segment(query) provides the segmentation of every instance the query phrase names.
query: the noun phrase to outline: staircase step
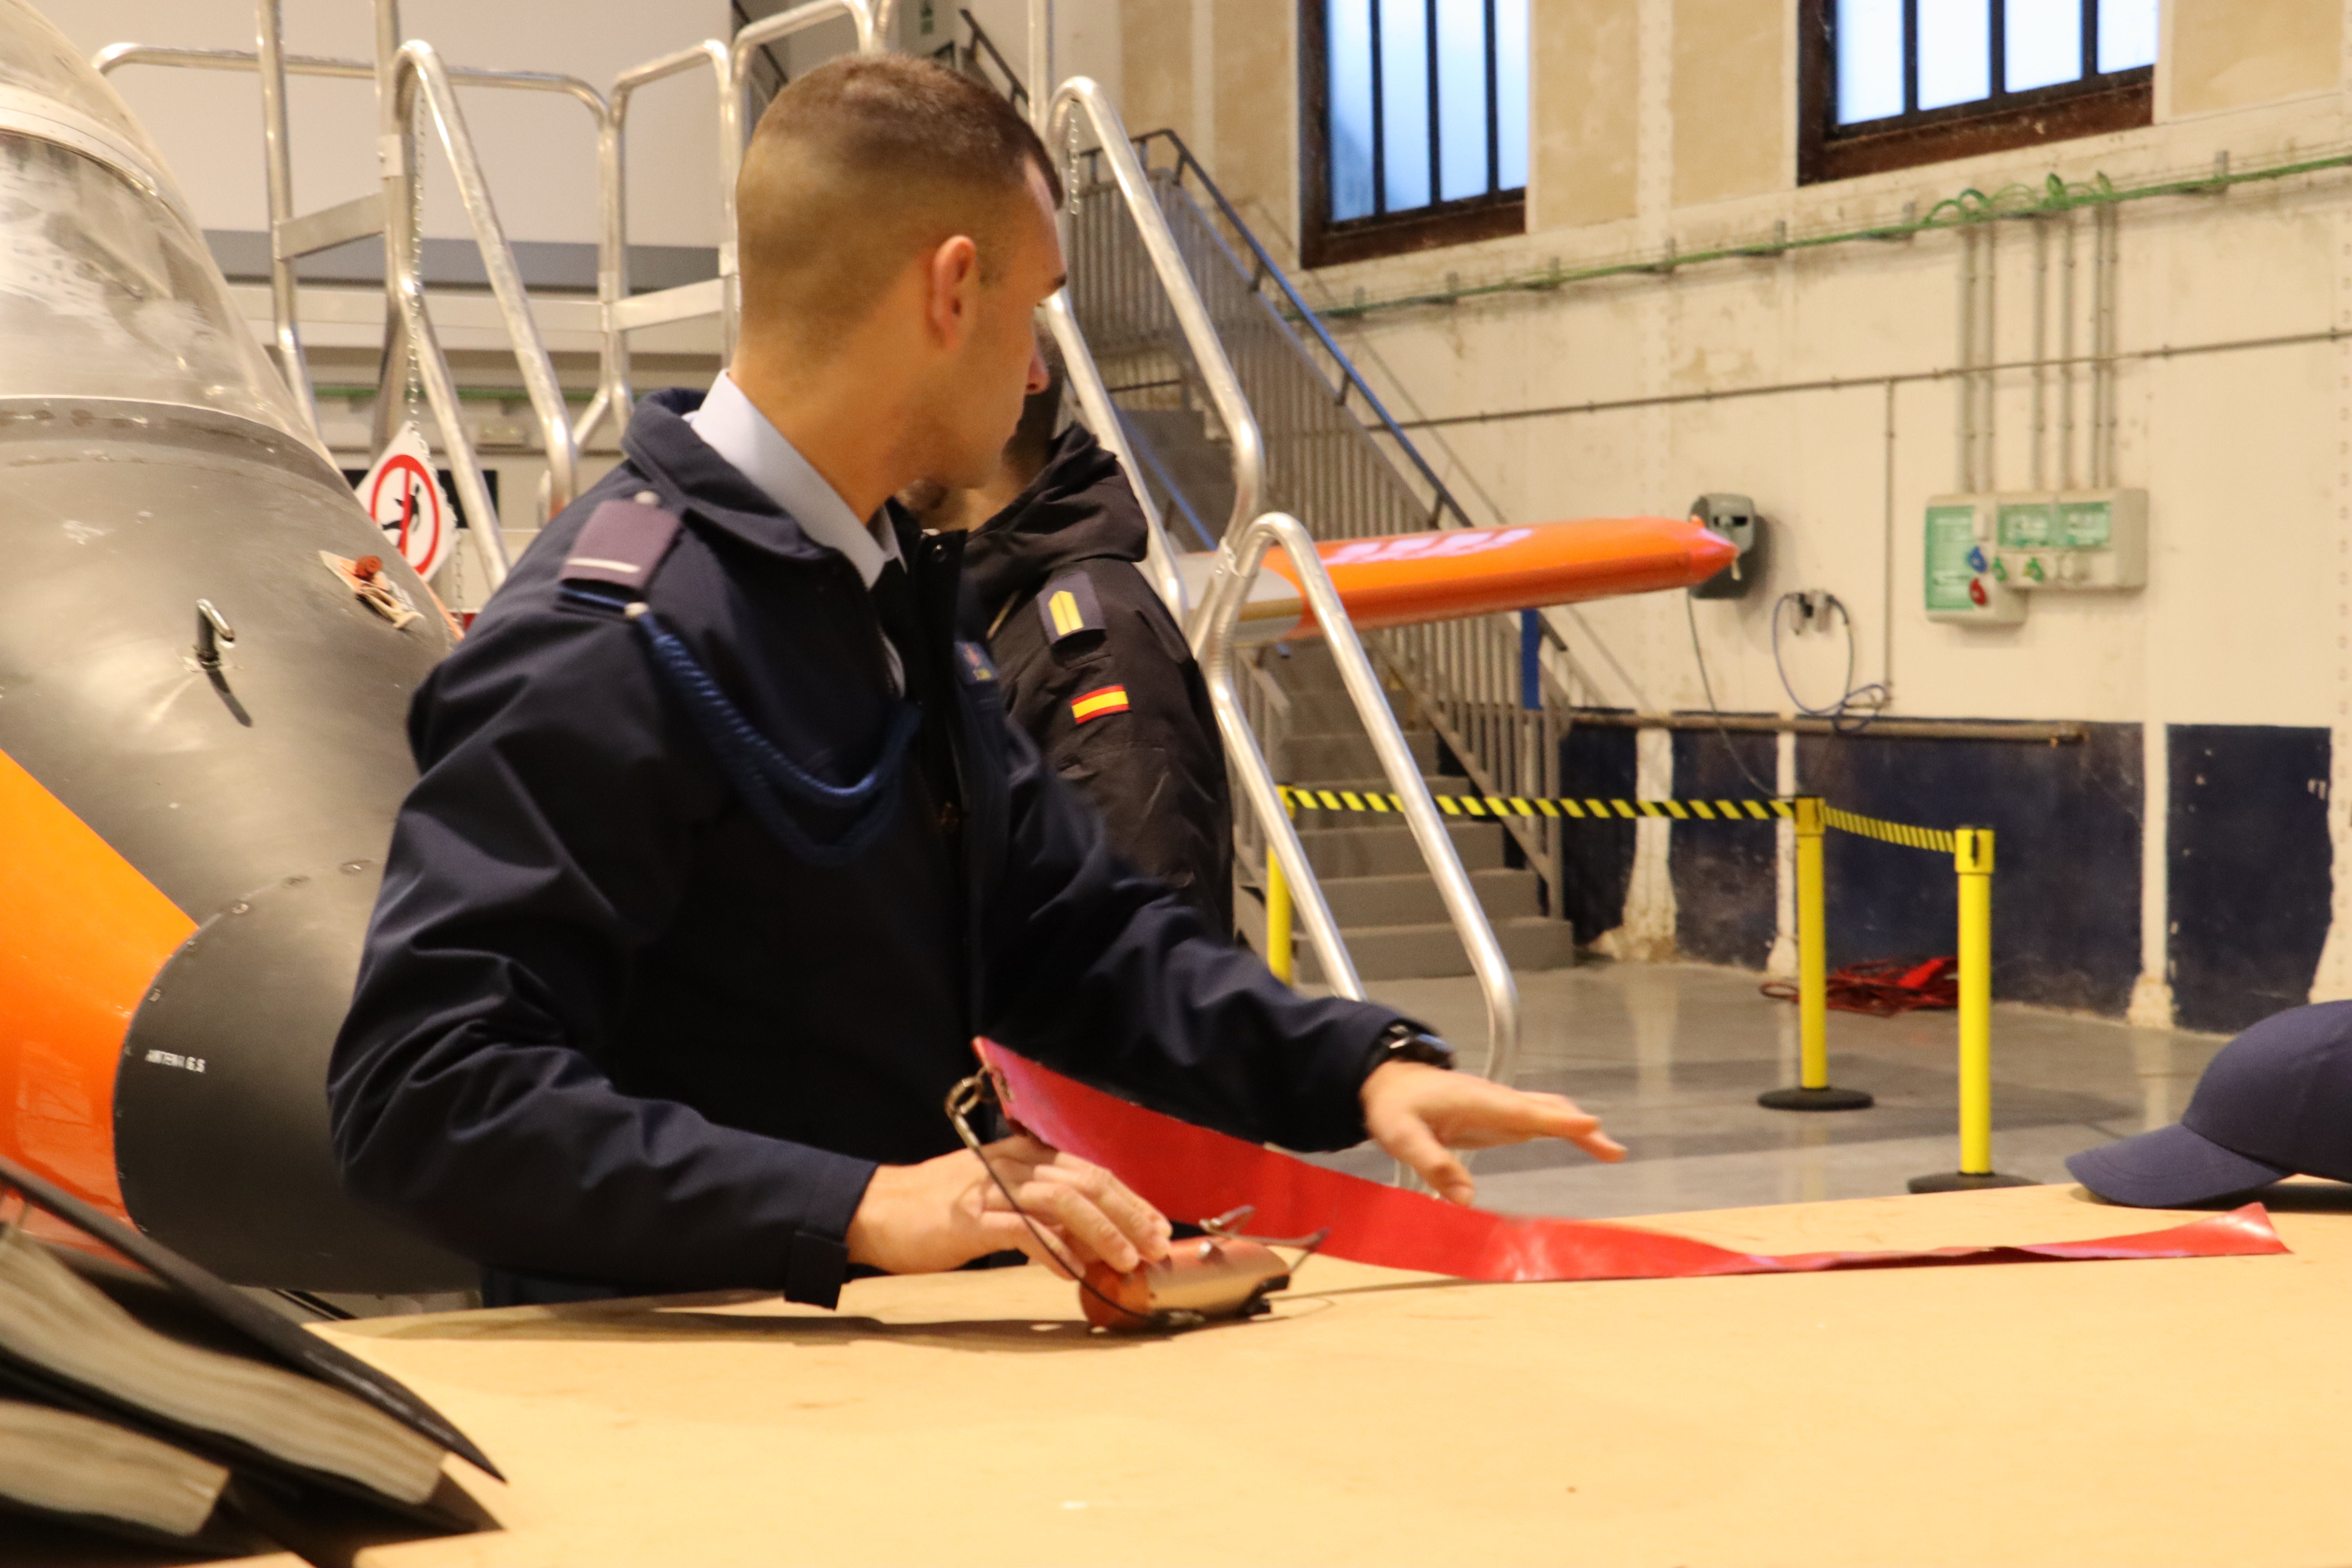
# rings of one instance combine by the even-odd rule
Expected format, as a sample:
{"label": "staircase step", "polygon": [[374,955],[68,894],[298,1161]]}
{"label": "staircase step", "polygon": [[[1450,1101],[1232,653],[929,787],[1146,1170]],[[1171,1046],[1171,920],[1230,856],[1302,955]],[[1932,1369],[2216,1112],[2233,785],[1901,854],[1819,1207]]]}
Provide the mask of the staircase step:
{"label": "staircase step", "polygon": [[[1268,668],[1290,701],[1289,721],[1297,731],[1307,732],[1360,732],[1362,727],[1360,714],[1339,682],[1336,671],[1331,672],[1329,687],[1321,687],[1313,672],[1297,672],[1295,659],[1286,666],[1269,659]],[[1398,699],[1396,693],[1391,693],[1392,710]]]}
{"label": "staircase step", "polygon": [[[1302,779],[1349,776],[1369,777],[1381,773],[1379,755],[1369,735],[1358,728],[1331,732],[1291,732],[1281,741],[1274,763],[1285,777]],[[1433,730],[1405,731],[1403,739],[1424,773],[1437,772],[1438,741]]]}
{"label": "staircase step", "polygon": [[[1328,879],[1322,884],[1324,894],[1342,929],[1413,925],[1447,921],[1447,910],[1435,879],[1424,870],[1387,875]],[[1488,869],[1471,873],[1472,883],[1490,921],[1499,923],[1513,918],[1540,917],[1538,878],[1527,869]]]}
{"label": "staircase step", "polygon": [[[1303,828],[1299,837],[1318,876],[1328,882],[1351,878],[1411,873],[1427,876],[1426,866],[1408,826]],[[1465,869],[1475,872],[1503,868],[1503,829],[1495,824],[1447,823],[1455,851]],[[1394,822],[1394,818],[1366,817],[1367,821]]]}
{"label": "staircase step", "polygon": [[[1360,977],[1366,981],[1460,976],[1473,973],[1467,952],[1453,925],[1444,921],[1342,929],[1342,936]],[[1508,965],[1515,971],[1538,971],[1569,967],[1576,962],[1572,925],[1534,915],[1494,921],[1494,931]],[[1298,978],[1302,983],[1320,981],[1322,975],[1310,942],[1296,938]]]}

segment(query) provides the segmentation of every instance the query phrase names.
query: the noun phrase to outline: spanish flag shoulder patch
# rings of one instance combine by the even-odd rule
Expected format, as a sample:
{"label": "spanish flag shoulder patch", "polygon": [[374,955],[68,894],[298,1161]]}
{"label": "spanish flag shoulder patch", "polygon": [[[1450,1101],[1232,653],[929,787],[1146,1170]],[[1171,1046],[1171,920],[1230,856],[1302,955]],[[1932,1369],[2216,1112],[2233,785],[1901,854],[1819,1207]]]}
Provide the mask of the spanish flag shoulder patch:
{"label": "spanish flag shoulder patch", "polygon": [[1128,711],[1129,705],[1128,694],[1123,685],[1111,685],[1096,689],[1073,700],[1070,706],[1074,721],[1082,725],[1097,719]]}

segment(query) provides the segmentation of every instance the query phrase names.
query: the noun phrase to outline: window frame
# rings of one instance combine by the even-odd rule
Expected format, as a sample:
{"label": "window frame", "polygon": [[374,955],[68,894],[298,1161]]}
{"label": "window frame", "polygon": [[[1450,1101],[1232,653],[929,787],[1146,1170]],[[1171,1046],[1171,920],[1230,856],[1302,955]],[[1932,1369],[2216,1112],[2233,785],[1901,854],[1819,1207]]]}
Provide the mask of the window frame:
{"label": "window frame", "polygon": [[[1799,184],[1812,184],[2152,125],[2154,67],[2138,67],[2017,92],[1996,91],[1990,99],[1862,122],[1867,129],[1843,132],[1835,123],[1837,94],[1833,0],[1799,0]],[[2003,68],[2002,5],[1993,5],[1991,47],[1995,82]],[[1906,78],[1916,79],[1915,3],[1906,5]],[[2096,37],[2086,31],[2084,47],[2088,62],[2095,65]]]}
{"label": "window frame", "polygon": [[[1336,222],[1331,219],[1328,0],[1298,0],[1300,137],[1300,261],[1307,269],[1402,255],[1526,233],[1526,187],[1435,203],[1406,210]],[[1490,179],[1500,165],[1496,107],[1491,74],[1486,115]],[[1435,56],[1432,53],[1431,115],[1436,115]],[[1375,192],[1381,189],[1381,150],[1376,139],[1374,153]],[[1496,62],[1496,42],[1489,31],[1488,58]],[[1440,176],[1433,158],[1433,190]]]}

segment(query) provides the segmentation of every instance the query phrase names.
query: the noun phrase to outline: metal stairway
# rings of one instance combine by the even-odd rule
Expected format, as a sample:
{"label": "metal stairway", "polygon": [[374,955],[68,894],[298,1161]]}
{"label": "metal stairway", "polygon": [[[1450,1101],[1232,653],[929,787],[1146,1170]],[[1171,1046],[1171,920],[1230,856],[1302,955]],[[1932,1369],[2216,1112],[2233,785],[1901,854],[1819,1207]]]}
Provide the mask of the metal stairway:
{"label": "metal stairway", "polygon": [[[1409,831],[1393,816],[1348,813],[1303,813],[1299,819],[1301,837],[1361,977],[1366,981],[1470,974],[1469,959]],[[1376,758],[1348,700],[1328,651],[1319,644],[1306,644],[1271,657],[1290,701],[1291,730],[1272,747],[1272,761],[1284,776],[1309,787],[1384,792]],[[1504,832],[1491,822],[1450,824],[1449,833],[1512,969],[1539,971],[1574,963],[1573,928],[1544,913],[1542,879],[1523,865],[1511,866]],[[1406,700],[1399,720],[1433,794],[1466,794],[1473,789],[1431,726],[1415,722]],[[1265,911],[1256,900],[1236,900],[1237,921],[1247,942],[1262,947]],[[1322,978],[1310,946],[1297,953],[1298,973],[1306,981]]]}
{"label": "metal stairway", "polygon": [[[1162,209],[1263,431],[1266,450],[1265,503],[1297,515],[1319,540],[1471,526],[1469,518],[1385,410],[1255,236],[1171,132],[1136,138]],[[1223,433],[1131,218],[1116,191],[1081,168],[1070,232],[1072,302],[1176,549],[1206,550],[1217,542],[1232,506],[1231,463]],[[1568,701],[1547,677],[1528,706],[1517,619],[1492,617],[1367,635],[1400,721],[1437,793],[1554,795]],[[1382,978],[1465,974],[1471,967],[1433,883],[1397,818],[1323,814],[1301,818],[1301,837],[1362,976]],[[1297,784],[1374,787],[1379,767],[1320,645],[1253,653],[1251,721],[1280,777]],[[1513,968],[1552,969],[1575,961],[1570,928],[1543,911],[1560,907],[1556,827],[1452,824],[1455,846]],[[1244,824],[1239,860],[1244,887],[1256,888],[1265,859]],[[1236,900],[1244,938],[1262,942],[1264,908],[1249,897]]]}

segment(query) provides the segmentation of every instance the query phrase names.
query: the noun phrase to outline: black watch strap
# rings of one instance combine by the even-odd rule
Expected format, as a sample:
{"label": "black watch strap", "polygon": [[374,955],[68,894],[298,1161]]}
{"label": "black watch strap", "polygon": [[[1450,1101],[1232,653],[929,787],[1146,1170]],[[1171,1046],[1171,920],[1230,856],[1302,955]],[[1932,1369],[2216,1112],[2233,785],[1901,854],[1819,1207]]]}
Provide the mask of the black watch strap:
{"label": "black watch strap", "polygon": [[1366,1075],[1384,1063],[1393,1061],[1414,1062],[1451,1070],[1455,1065],[1455,1051],[1449,1042],[1412,1022],[1401,1021],[1393,1025],[1378,1038]]}

